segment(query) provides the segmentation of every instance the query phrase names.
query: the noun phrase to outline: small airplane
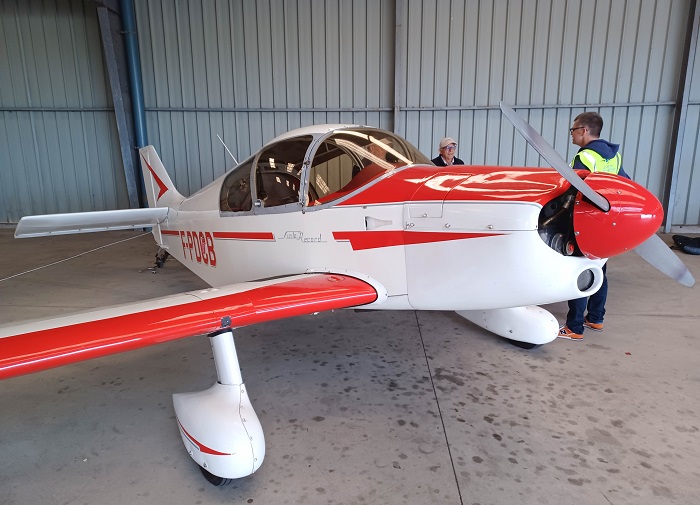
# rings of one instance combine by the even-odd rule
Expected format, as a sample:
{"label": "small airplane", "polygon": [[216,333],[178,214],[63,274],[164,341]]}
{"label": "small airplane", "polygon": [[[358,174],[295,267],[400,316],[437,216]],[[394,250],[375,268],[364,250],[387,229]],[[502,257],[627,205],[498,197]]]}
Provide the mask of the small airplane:
{"label": "small airplane", "polygon": [[600,289],[606,259],[634,249],[653,265],[683,285],[693,286],[694,278],[675,254],[655,234],[664,218],[661,204],[649,191],[633,181],[610,174],[575,171],[509,106],[501,103],[502,112],[554,169],[477,166],[436,167],[409,142],[391,132],[360,125],[324,125],[301,128],[277,137],[235,168],[188,198],[178,193],[152,145],[139,150],[150,208],[24,217],[17,226],[16,238],[150,227],[159,248],[158,263],[170,254],[209,284],[212,288],[46,320],[0,327],[0,379],[195,335],[209,334],[218,380],[208,391],[172,395],[182,442],[209,482],[218,486],[257,471],[265,455],[264,435],[241,375],[233,335],[235,327],[326,310],[354,307],[379,310],[452,310],[481,327],[527,349],[555,340],[559,326],[554,315],[537,306],[587,296]]}

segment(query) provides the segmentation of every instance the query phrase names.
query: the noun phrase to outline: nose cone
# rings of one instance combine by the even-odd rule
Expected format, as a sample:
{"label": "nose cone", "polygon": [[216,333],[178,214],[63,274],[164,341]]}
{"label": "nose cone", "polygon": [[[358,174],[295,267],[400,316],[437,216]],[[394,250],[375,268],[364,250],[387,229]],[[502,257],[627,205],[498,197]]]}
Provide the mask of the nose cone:
{"label": "nose cone", "polygon": [[585,181],[589,186],[608,200],[610,204],[610,211],[603,212],[583,199],[581,193],[577,195],[574,211],[573,222],[577,243],[584,255],[590,258],[608,258],[625,252],[634,248],[656,233],[663,219],[663,208],[657,198],[645,188],[630,180],[615,175],[600,173],[594,173],[587,176]]}

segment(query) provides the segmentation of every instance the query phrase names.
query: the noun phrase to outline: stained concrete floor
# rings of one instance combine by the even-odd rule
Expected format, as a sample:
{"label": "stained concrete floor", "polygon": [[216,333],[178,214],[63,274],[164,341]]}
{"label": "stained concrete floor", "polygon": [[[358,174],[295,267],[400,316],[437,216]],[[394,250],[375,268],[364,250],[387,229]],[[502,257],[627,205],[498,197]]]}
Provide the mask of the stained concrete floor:
{"label": "stained concrete floor", "polygon": [[[700,286],[689,290],[667,280],[632,253],[609,262],[610,295],[604,333],[587,333],[583,343],[559,340],[535,350],[521,350],[448,312],[358,312],[346,310],[257,325],[236,331],[237,348],[248,390],[266,434],[266,459],[256,474],[219,489],[208,484],[185,452],[174,420],[171,393],[207,389],[216,378],[207,338],[200,336],[0,382],[0,504],[104,504],[129,503],[206,504],[226,503],[273,504],[697,504],[700,473],[700,344],[699,335]],[[202,283],[172,259],[157,274],[150,271],[156,249],[151,237],[122,232],[13,241],[11,229],[0,229],[0,322],[4,324],[109,304],[123,303],[203,287]],[[12,276],[110,243],[114,245],[29,273]],[[700,276],[700,257],[679,254],[698,280]],[[561,320],[565,315],[565,303],[547,307]]]}

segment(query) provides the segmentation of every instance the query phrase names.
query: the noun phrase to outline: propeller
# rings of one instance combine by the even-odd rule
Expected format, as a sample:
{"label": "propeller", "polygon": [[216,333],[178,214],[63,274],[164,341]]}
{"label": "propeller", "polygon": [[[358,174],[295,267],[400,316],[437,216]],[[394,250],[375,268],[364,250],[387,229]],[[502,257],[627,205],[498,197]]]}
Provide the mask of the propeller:
{"label": "propeller", "polygon": [[552,146],[544,140],[539,133],[535,130],[513,110],[513,108],[503,102],[500,102],[500,107],[503,113],[533,148],[556,170],[571,184],[603,212],[607,212],[610,208],[609,202],[602,196],[596,192],[582,180]]}
{"label": "propeller", "polygon": [[[503,113],[526,140],[543,158],[594,205],[604,212],[610,211],[610,204],[608,200],[594,190],[582,179],[575,172],[551,145],[507,104],[500,102],[500,107]],[[634,249],[644,260],[664,274],[685,286],[691,287],[695,284],[695,279],[683,263],[658,235],[652,235]]]}

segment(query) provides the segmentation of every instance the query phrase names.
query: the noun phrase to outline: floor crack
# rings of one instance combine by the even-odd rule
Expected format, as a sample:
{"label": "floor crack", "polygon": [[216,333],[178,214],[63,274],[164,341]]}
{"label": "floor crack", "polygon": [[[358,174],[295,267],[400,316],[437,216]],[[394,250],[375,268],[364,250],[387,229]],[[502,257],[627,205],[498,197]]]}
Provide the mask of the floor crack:
{"label": "floor crack", "polygon": [[440,418],[450,461],[452,468],[460,504],[464,505],[455,465],[451,450],[446,428],[437,392],[436,386],[431,369],[424,340],[421,329],[421,325],[418,316],[418,311],[414,311],[418,332],[423,350],[431,384],[433,390],[435,401]]}

